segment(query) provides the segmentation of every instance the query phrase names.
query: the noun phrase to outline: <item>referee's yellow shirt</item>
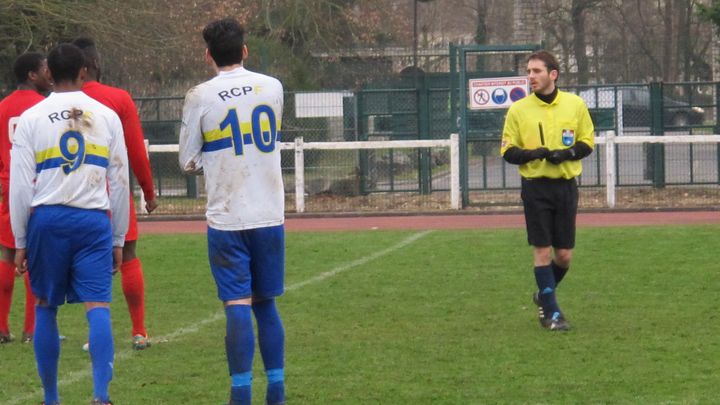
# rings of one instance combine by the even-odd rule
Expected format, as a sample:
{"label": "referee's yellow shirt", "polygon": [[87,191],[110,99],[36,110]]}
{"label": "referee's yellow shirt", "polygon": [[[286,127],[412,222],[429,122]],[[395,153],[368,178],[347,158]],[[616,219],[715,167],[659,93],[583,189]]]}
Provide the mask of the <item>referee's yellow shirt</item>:
{"label": "referee's yellow shirt", "polygon": [[[507,113],[504,126],[500,151],[502,156],[511,147],[515,146],[523,149],[535,149],[543,146],[551,150],[566,149],[578,142],[586,143],[590,148],[594,148],[594,126],[590,117],[587,107],[582,99],[576,95],[558,90],[558,95],[552,103],[548,104],[540,100],[534,93],[512,104]],[[571,179],[581,174],[582,170],[581,160],[569,160],[556,165],[544,160],[534,160],[519,166],[519,172],[522,177],[529,178],[558,178]],[[544,144],[541,144],[540,125],[542,125]]]}

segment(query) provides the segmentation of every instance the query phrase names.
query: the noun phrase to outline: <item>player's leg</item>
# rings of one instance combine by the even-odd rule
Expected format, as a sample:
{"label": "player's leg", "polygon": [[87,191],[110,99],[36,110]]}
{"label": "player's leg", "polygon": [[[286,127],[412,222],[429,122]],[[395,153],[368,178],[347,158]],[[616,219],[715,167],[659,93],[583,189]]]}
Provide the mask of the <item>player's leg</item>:
{"label": "player's leg", "polygon": [[12,296],[14,287],[15,277],[14,252],[6,246],[0,245],[0,344],[8,343],[12,340],[9,327],[9,315],[12,303]]}
{"label": "player's leg", "polygon": [[30,281],[33,292],[37,298],[35,331],[33,344],[38,372],[43,386],[46,405],[59,402],[57,382],[60,341],[56,319],[58,307],[64,303],[67,291],[66,287],[69,282],[72,253],[72,245],[66,233],[67,218],[62,207],[52,207],[40,206],[35,209],[28,223],[27,244],[27,258]]}
{"label": "player's leg", "polygon": [[558,248],[554,250],[554,256],[553,260],[551,264],[555,278],[557,284],[559,285],[569,270],[570,264],[572,257],[572,249],[566,249]]}
{"label": "player's leg", "polygon": [[284,287],[284,226],[267,228],[261,228],[250,231],[252,235],[251,244],[251,266],[253,290],[253,301],[252,306],[258,329],[258,342],[264,365],[267,379],[266,403],[272,405],[285,403],[284,367],[285,335],[283,325],[277,307],[275,298],[283,293]]}
{"label": "player's leg", "polygon": [[25,316],[22,339],[22,343],[30,343],[33,338],[35,326],[35,309],[36,299],[32,291],[29,278],[29,274],[25,273],[23,276],[25,287]]}
{"label": "player's leg", "polygon": [[553,227],[553,244],[555,252],[552,265],[557,284],[564,278],[569,269],[572,258],[572,250],[575,244],[576,224],[577,209],[579,197],[576,180],[572,179],[559,186],[557,190],[557,204],[558,208]]}
{"label": "player's leg", "polygon": [[7,192],[9,183],[3,180],[0,184],[2,191],[2,200],[0,203],[0,344],[10,342],[11,338],[9,326],[9,315],[11,307],[15,278],[14,251],[14,236],[11,231],[9,209],[9,205]]}
{"label": "player's leg", "polygon": [[551,259],[552,229],[554,210],[553,203],[552,182],[543,180],[529,180],[523,179],[521,195],[523,201],[527,232],[529,244],[533,246],[533,257],[534,273],[538,291],[533,296],[533,301],[541,307],[538,313],[540,322],[543,327],[549,327],[553,317],[559,317],[561,313],[555,295],[556,284],[550,263]]}
{"label": "player's leg", "polygon": [[130,208],[129,227],[123,251],[123,262],[121,266],[121,275],[122,287],[132,323],[133,348],[137,350],[143,350],[149,346],[148,335],[145,326],[145,293],[144,278],[141,261],[136,255],[136,247],[138,236],[137,220],[135,213],[134,204],[131,196],[130,203]]}
{"label": "player's leg", "polygon": [[226,334],[225,341],[227,361],[231,380],[230,405],[251,405],[252,365],[254,354],[254,337],[251,306],[252,287],[249,264],[250,258],[246,243],[243,236],[244,231],[228,232],[208,228],[208,249],[210,265],[216,283],[219,299],[225,304],[226,322]]}
{"label": "player's leg", "polygon": [[109,304],[111,300],[113,260],[112,255],[112,232],[109,218],[103,211],[77,210],[75,221],[79,224],[74,232],[80,236],[75,237],[73,269],[66,300],[70,303],[84,303],[89,330],[88,337],[93,377],[93,398],[100,403],[109,403],[109,386],[113,376],[114,345]]}
{"label": "player's leg", "polygon": [[50,305],[47,300],[39,299],[36,308],[36,324],[34,340],[34,349],[38,371],[44,391],[44,398],[45,404],[54,404],[59,402],[59,395],[57,383],[60,348],[60,344],[59,333],[56,319],[58,307]]}

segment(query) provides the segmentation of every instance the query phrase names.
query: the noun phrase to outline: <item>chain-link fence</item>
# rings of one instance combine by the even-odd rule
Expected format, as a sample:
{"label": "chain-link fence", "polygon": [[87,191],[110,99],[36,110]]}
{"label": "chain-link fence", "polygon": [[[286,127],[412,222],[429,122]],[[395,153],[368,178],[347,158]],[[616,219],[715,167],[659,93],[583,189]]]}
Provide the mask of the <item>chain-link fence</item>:
{"label": "chain-link fence", "polygon": [[[428,75],[421,84],[413,87],[371,88],[355,91],[335,91],[286,93],[282,127],[282,141],[291,142],[301,135],[306,142],[338,142],[370,140],[447,139],[457,126],[447,82]],[[413,150],[332,151],[308,150],[305,155],[306,212],[407,211],[448,209],[447,150],[422,148]],[[581,96],[587,103],[597,130],[613,130],[620,136],[642,135],[717,134],[717,105],[718,83],[680,83],[674,84],[589,86],[567,89]],[[673,207],[712,207],[717,206],[720,153],[716,144],[630,145],[616,145],[617,206],[622,208]],[[520,205],[517,167],[506,164],[499,155],[499,140],[505,112],[500,110],[468,114],[467,158],[464,162],[470,199],[468,209],[489,210],[518,209]],[[199,215],[205,210],[203,179],[183,176],[178,169],[177,155],[170,153],[150,153],[157,190],[162,203],[160,214]],[[137,100],[146,136],[152,145],[177,143],[183,98],[179,97],[143,98]],[[598,148],[584,162],[584,172],[580,180],[585,196],[580,205],[587,207],[605,207],[604,150]],[[292,151],[282,151],[282,163],[286,186],[288,211],[294,211],[294,156]]]}

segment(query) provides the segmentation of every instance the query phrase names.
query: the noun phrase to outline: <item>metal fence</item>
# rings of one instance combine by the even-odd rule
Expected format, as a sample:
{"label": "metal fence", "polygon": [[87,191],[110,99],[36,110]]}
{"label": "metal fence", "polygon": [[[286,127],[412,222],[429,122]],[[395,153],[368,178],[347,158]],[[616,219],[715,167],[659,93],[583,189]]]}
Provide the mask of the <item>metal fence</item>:
{"label": "metal fence", "polygon": [[[449,82],[435,76],[398,87],[366,89],[356,91],[286,92],[281,136],[284,142],[293,142],[296,137],[303,137],[305,142],[376,141],[422,139],[446,139],[457,130],[456,107],[452,105]],[[445,148],[408,150],[393,149],[344,151],[310,150],[305,152],[306,212],[441,210],[447,208],[449,184],[445,175],[450,160]],[[587,103],[597,130],[612,130],[620,136],[642,135],[707,134],[719,133],[717,119],[720,82],[588,86],[564,89],[580,95]],[[716,144],[669,144],[616,144],[615,164],[617,171],[617,206],[623,208],[646,207],[715,207],[718,203],[720,150]],[[467,182],[470,198],[468,209],[486,210],[519,209],[519,178],[516,167],[505,163],[498,154],[500,137],[505,111],[468,113],[467,160],[459,162],[468,173]],[[177,168],[177,155],[150,153],[158,193],[163,204],[159,213],[200,215],[204,210],[202,179],[183,176]],[[136,98],[146,136],[151,144],[177,144],[183,97]],[[584,161],[584,172],[580,180],[584,193],[583,207],[605,207],[604,151],[599,148]],[[291,151],[282,151],[282,162],[286,183],[288,211],[293,211],[294,156]]]}

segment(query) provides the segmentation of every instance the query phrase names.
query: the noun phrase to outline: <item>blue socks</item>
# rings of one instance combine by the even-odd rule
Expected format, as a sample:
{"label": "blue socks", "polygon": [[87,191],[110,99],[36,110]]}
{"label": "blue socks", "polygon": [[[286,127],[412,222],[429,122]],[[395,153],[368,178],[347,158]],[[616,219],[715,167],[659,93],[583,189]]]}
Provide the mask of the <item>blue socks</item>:
{"label": "blue socks", "polygon": [[60,349],[60,342],[56,319],[57,311],[57,307],[46,307],[36,306],[36,324],[33,342],[38,371],[44,390],[44,400],[46,404],[53,404],[59,401],[59,397],[57,385],[58,365]]}
{"label": "blue socks", "polygon": [[226,353],[232,385],[230,405],[251,405],[252,366],[254,351],[254,335],[251,309],[250,305],[230,305],[225,307],[226,317]]}
{"label": "blue socks", "polygon": [[560,315],[560,310],[556,300],[555,290],[557,285],[551,264],[546,266],[536,266],[534,270],[536,281],[539,291],[540,301],[546,318],[554,318]]}
{"label": "blue socks", "polygon": [[279,404],[285,402],[284,381],[284,330],[274,298],[253,303],[252,307],[256,320],[258,328],[258,341],[262,357],[266,372],[268,383],[266,397],[267,404]]}
{"label": "blue socks", "polygon": [[89,350],[92,362],[94,390],[94,398],[98,398],[106,402],[109,401],[109,395],[108,388],[113,375],[114,345],[111,324],[110,309],[105,307],[98,307],[87,311],[86,315],[89,326]]}
{"label": "blue socks", "polygon": [[551,263],[552,270],[554,275],[556,286],[559,285],[562,280],[565,276],[569,269],[570,268],[567,268],[561,267],[553,261]]}

